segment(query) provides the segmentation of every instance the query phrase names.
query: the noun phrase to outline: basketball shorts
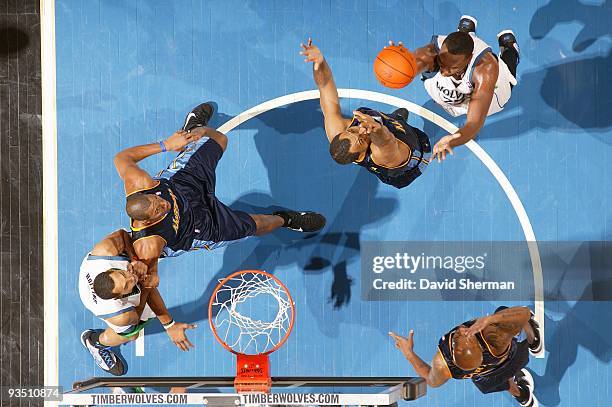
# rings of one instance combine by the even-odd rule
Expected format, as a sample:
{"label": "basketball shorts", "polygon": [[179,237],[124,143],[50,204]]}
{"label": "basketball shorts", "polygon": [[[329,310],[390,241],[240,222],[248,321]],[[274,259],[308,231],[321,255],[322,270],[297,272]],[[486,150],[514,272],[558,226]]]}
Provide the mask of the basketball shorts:
{"label": "basketball shorts", "polygon": [[509,389],[509,385],[508,380],[512,378],[522,369],[528,364],[529,358],[529,347],[527,341],[525,340],[517,343],[516,351],[500,367],[493,370],[489,375],[477,376],[472,377],[472,381],[481,392],[485,394],[489,393],[505,391]]}
{"label": "basketball shorts", "polygon": [[178,191],[186,198],[195,217],[198,228],[190,250],[173,250],[165,246],[163,253],[164,257],[174,257],[191,250],[204,249],[211,250],[244,240],[254,235],[256,231],[256,224],[252,217],[245,212],[230,209],[215,196],[216,174],[216,168],[223,154],[222,148],[215,140],[204,137],[196,142],[190,143],[171,163],[167,168],[159,173],[157,177],[170,180]]}

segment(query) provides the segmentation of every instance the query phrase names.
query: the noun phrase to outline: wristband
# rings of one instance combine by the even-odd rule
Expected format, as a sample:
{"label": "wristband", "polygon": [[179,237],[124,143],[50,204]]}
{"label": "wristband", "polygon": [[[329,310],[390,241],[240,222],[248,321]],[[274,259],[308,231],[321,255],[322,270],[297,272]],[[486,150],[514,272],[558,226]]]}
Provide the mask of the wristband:
{"label": "wristband", "polygon": [[162,324],[162,326],[163,326],[165,330],[167,330],[172,327],[175,323],[174,319],[170,319],[172,320],[170,322],[166,324]]}
{"label": "wristband", "polygon": [[166,152],[167,150],[166,146],[165,145],[164,141],[160,141],[159,144],[161,148],[162,152]]}

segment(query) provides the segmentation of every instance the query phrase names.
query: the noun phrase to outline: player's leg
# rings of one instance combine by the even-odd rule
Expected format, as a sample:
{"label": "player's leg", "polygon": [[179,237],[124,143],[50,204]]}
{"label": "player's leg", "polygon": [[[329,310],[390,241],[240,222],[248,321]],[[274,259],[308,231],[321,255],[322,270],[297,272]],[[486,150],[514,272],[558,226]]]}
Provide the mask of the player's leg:
{"label": "player's leg", "polygon": [[[472,381],[480,391],[484,394],[507,391],[523,406],[533,407],[537,406],[537,401],[533,395],[533,379],[529,373],[525,368],[529,361],[529,350],[527,341],[522,341],[515,344],[513,349],[504,363],[488,374],[483,376],[476,376],[472,377]],[[502,306],[497,309],[496,313],[508,307]]]}
{"label": "player's leg", "polygon": [[279,216],[275,215],[257,214],[249,214],[255,223],[256,227],[255,235],[259,236],[264,235],[270,233],[279,228],[282,227],[285,222],[283,218]]}
{"label": "player's leg", "polygon": [[[81,334],[81,342],[83,345],[89,352],[97,365],[102,369],[107,372],[117,376],[124,375],[127,370],[126,366],[123,361],[119,356],[118,353],[113,350],[112,347],[128,342],[133,339],[116,340],[118,339],[113,337],[109,333],[101,343],[101,335],[107,331],[112,331],[112,334],[117,335],[112,329],[108,328],[105,331],[89,329],[85,331]],[[103,343],[106,340],[116,344]],[[106,338],[110,336],[111,339]]]}
{"label": "player's leg", "polygon": [[515,372],[509,382],[509,386],[508,390],[521,406],[533,407],[537,407],[538,403],[533,393],[534,389],[534,379],[526,368],[529,361],[529,344],[527,341],[517,342],[517,347],[515,352],[508,364],[508,368]]}
{"label": "player's leg", "polygon": [[261,236],[283,227],[296,231],[310,233],[319,231],[325,226],[326,220],[322,215],[315,212],[286,210],[274,212],[273,214],[249,214],[245,212],[229,208],[215,197],[211,196],[207,200],[207,205],[213,218],[211,223],[215,226],[214,230],[209,230],[195,239],[213,242],[206,244],[207,248],[211,249],[247,238],[251,236]]}
{"label": "player's leg", "polygon": [[282,227],[295,231],[309,233],[319,232],[325,225],[326,220],[322,215],[315,212],[307,212],[291,211],[286,211],[278,211],[271,215],[265,214],[248,214],[253,220],[256,226],[255,235],[260,236],[270,233]]}
{"label": "player's leg", "polygon": [[134,335],[123,335],[117,334],[112,328],[108,328],[101,332],[99,336],[98,343],[104,346],[109,347],[115,347],[130,342],[134,340],[138,337],[137,333]]}
{"label": "player's leg", "polygon": [[530,407],[538,407],[539,403],[534,394],[534,383],[533,378],[527,369],[523,368],[513,377],[515,378],[509,380],[509,392],[521,406]]}
{"label": "player's leg", "polygon": [[88,329],[81,334],[81,342],[88,351],[98,366],[107,372],[119,376],[126,373],[127,367],[118,353],[112,349],[121,345],[132,341],[136,339],[140,332],[155,315],[151,309],[147,304],[138,311],[139,323],[135,325],[127,326],[115,326],[105,319],[105,322],[111,326],[104,330],[98,330]]}
{"label": "player's leg", "polygon": [[520,52],[517,40],[512,30],[504,30],[497,34],[498,42],[500,49],[499,56],[504,62],[507,66],[511,74],[516,78],[517,67],[520,61]]}
{"label": "player's leg", "polygon": [[255,235],[259,236],[267,234],[281,227],[300,232],[312,233],[320,230],[325,226],[326,220],[322,215],[315,212],[305,211],[303,212],[286,210],[284,211],[278,211],[271,215],[253,214],[248,214],[255,222],[257,227]]}
{"label": "player's leg", "polygon": [[541,332],[540,326],[536,320],[535,321],[535,316],[532,311],[530,320],[525,325],[523,328],[526,336],[526,339],[529,345],[529,352],[534,355],[539,353],[542,350]]}
{"label": "player's leg", "polygon": [[314,212],[284,211],[278,211],[272,214],[249,214],[245,212],[231,209],[219,201],[216,197],[212,196],[207,200],[208,214],[195,215],[204,217],[212,215],[213,219],[202,223],[214,225],[214,228],[208,228],[197,235],[192,244],[192,250],[204,248],[210,250],[236,243],[254,236],[261,236],[272,232],[282,227],[301,232],[310,233],[317,232],[325,226],[326,220],[322,215]]}
{"label": "player's leg", "polygon": [[[513,378],[509,378],[508,381],[509,388],[508,391],[513,397],[517,398],[522,397],[528,395],[528,390],[522,389],[522,387],[519,387]],[[523,394],[523,396],[520,395]]]}
{"label": "player's leg", "polygon": [[[179,179],[185,175],[183,169],[189,167],[188,173],[192,173],[201,176],[200,182],[204,182],[214,186],[214,171],[218,162],[223,154],[225,146],[221,146],[213,140],[207,137],[204,137],[199,140],[188,144],[180,154],[169,164],[167,168],[159,173],[157,177],[168,179],[176,177]],[[207,125],[215,110],[214,102],[206,102],[193,109],[187,116],[184,123],[183,129],[187,130],[191,130],[197,127],[202,127]]]}

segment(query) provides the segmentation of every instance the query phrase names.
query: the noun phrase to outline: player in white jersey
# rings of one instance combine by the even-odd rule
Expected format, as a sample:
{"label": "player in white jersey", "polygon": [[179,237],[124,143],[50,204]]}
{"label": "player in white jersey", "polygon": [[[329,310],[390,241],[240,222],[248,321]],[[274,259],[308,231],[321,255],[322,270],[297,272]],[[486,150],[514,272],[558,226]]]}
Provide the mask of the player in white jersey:
{"label": "player in white jersey", "polygon": [[487,116],[501,111],[510,98],[512,88],[516,83],[516,70],[519,60],[519,50],[513,31],[507,30],[498,33],[499,55],[495,55],[490,47],[475,35],[477,20],[470,16],[462,16],[457,31],[445,36],[434,35],[431,43],[414,51],[418,71],[422,73],[425,88],[434,101],[440,105],[452,116],[468,115],[465,124],[454,134],[443,137],[434,146],[433,153],[440,161],[445,159],[447,152],[452,154],[452,148],[466,143],[475,138],[482,127]]}
{"label": "player in white jersey", "polygon": [[136,339],[139,333],[150,320],[157,316],[173,342],[182,350],[186,351],[193,346],[186,337],[185,329],[194,329],[197,325],[174,322],[156,288],[146,288],[155,283],[148,274],[146,265],[138,260],[134,251],[130,234],[121,228],[100,241],[84,259],[81,265],[79,277],[79,294],[84,305],[109,326],[106,330],[88,329],[81,334],[81,341],[90,353],[99,367],[113,375],[124,375],[127,370],[126,364],[113,348]]}

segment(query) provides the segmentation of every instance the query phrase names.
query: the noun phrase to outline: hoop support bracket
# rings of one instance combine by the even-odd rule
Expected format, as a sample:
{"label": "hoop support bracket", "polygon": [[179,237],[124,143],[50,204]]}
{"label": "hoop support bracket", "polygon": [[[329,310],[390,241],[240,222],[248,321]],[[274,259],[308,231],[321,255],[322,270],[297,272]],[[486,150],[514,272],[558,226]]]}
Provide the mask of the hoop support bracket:
{"label": "hoop support bracket", "polygon": [[237,370],[236,377],[234,381],[234,387],[238,393],[249,392],[258,392],[269,393],[272,385],[272,381],[270,375],[269,362],[269,358],[267,354],[253,355],[237,354]]}

